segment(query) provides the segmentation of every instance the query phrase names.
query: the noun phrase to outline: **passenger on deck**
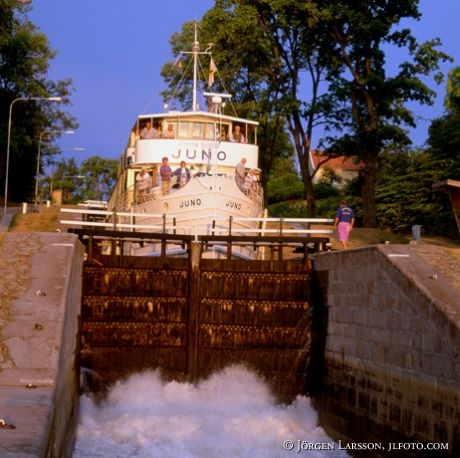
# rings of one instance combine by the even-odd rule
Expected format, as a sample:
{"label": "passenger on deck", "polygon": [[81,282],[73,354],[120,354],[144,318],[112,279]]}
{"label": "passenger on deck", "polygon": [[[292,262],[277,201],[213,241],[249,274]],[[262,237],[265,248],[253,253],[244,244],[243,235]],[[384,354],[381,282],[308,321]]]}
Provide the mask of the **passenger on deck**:
{"label": "passenger on deck", "polygon": [[246,158],[243,157],[240,161],[236,166],[235,171],[235,181],[239,189],[244,192],[243,184],[244,184],[246,172],[245,173],[245,168]]}
{"label": "passenger on deck", "polygon": [[229,134],[229,139],[231,142],[244,143],[245,143],[245,138],[243,134],[239,125],[236,125],[234,129],[234,132]]}
{"label": "passenger on deck", "polygon": [[174,125],[172,124],[168,124],[168,126],[166,130],[165,130],[163,134],[163,138],[166,138],[171,139],[175,138],[175,134]]}
{"label": "passenger on deck", "polygon": [[148,121],[142,130],[140,134],[141,139],[151,139],[158,138],[159,134],[157,130],[153,127],[151,122],[149,121]]}
{"label": "passenger on deck", "polygon": [[151,184],[151,179],[149,174],[144,167],[143,167],[136,177],[137,194],[138,198],[137,199],[139,203],[145,202],[147,200],[146,197],[150,190]]}
{"label": "passenger on deck", "polygon": [[258,193],[258,180],[254,169],[250,169],[250,170],[246,176],[244,182],[243,186],[245,191],[249,198],[253,199],[254,201],[257,197]]}
{"label": "passenger on deck", "polygon": [[169,194],[170,190],[172,171],[169,165],[167,157],[163,157],[162,160],[162,164],[160,167],[160,174],[162,186],[162,194],[164,195]]}
{"label": "passenger on deck", "polygon": [[180,167],[176,169],[173,173],[177,178],[179,186],[179,187],[183,187],[185,184],[189,182],[191,178],[191,174],[189,168],[186,167],[186,162],[181,160]]}

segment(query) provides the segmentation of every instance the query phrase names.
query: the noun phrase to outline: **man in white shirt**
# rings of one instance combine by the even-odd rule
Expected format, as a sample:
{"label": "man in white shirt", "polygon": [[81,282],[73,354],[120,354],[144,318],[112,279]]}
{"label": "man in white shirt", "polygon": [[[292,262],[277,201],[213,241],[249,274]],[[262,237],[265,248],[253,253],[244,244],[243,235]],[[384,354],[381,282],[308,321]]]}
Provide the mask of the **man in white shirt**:
{"label": "man in white shirt", "polygon": [[138,202],[141,203],[146,201],[146,196],[148,193],[150,189],[150,174],[146,171],[147,170],[143,167],[136,177],[136,184],[137,188]]}
{"label": "man in white shirt", "polygon": [[140,135],[141,139],[150,139],[157,138],[158,136],[158,131],[153,127],[152,126],[152,122],[148,121],[145,126],[142,130]]}

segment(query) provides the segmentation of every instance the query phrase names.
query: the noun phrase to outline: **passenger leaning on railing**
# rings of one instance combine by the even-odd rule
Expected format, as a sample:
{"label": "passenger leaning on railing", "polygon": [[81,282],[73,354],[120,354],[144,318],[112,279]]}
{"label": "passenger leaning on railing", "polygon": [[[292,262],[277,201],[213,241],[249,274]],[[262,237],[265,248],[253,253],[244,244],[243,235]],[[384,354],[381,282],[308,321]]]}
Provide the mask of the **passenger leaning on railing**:
{"label": "passenger leaning on railing", "polygon": [[246,143],[244,135],[241,130],[241,127],[237,125],[236,125],[233,132],[229,134],[229,140],[232,142],[241,143]]}
{"label": "passenger leaning on railing", "polygon": [[175,133],[174,126],[173,124],[168,124],[168,126],[166,130],[165,130],[163,134],[163,138],[172,139],[176,138],[175,137]]}
{"label": "passenger leaning on railing", "polygon": [[141,139],[151,139],[158,138],[159,136],[157,129],[155,129],[150,121],[148,121],[145,126],[142,130],[140,134]]}
{"label": "passenger leaning on railing", "polygon": [[146,196],[150,190],[151,178],[149,174],[144,167],[143,167],[136,177],[137,195],[137,199],[139,203],[146,202]]}
{"label": "passenger leaning on railing", "polygon": [[258,192],[258,181],[254,169],[250,169],[250,170],[246,175],[243,185],[243,189],[248,196],[249,197],[254,200],[257,198]]}
{"label": "passenger leaning on railing", "polygon": [[162,164],[160,167],[160,174],[162,186],[162,194],[164,195],[169,194],[170,190],[172,171],[169,165],[167,157],[163,157],[162,160]]}
{"label": "passenger leaning on railing", "polygon": [[191,174],[189,168],[185,166],[187,165],[185,161],[181,161],[180,166],[180,167],[176,169],[173,173],[176,177],[177,175],[177,180],[179,187],[183,187],[185,184],[189,182],[191,178]]}
{"label": "passenger leaning on railing", "polygon": [[235,181],[239,189],[244,192],[243,185],[244,185],[245,177],[245,170],[246,158],[243,157],[237,165],[236,164],[235,171]]}

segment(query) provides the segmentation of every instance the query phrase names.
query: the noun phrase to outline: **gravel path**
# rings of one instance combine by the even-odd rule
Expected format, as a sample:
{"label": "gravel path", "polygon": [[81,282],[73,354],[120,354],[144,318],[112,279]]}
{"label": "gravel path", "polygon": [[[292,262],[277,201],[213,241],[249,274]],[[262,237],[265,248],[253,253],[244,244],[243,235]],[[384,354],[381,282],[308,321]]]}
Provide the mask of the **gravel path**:
{"label": "gravel path", "polygon": [[425,262],[433,266],[448,279],[452,287],[460,291],[460,248],[455,248],[423,243],[415,245],[414,250],[419,257]]}

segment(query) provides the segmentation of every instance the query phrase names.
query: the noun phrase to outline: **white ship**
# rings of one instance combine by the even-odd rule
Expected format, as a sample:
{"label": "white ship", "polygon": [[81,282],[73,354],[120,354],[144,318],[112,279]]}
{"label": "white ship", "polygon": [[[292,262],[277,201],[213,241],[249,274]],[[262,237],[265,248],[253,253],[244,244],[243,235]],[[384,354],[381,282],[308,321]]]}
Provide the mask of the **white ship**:
{"label": "white ship", "polygon": [[[199,56],[204,55],[210,59],[210,72],[214,72],[215,66],[208,51],[201,52],[196,37],[193,49],[188,53],[193,60],[193,99],[191,111],[171,111],[158,114],[140,114],[129,134],[127,146],[121,155],[117,181],[107,205],[108,211],[130,212],[130,222],[142,227],[141,231],[197,235],[219,235],[228,234],[230,225],[232,235],[244,235],[259,227],[257,219],[263,217],[263,197],[258,166],[257,122],[223,114],[222,109],[229,100],[229,95],[202,91],[201,96],[207,105],[206,110],[199,109],[197,101],[198,92],[197,83]],[[159,244],[146,244],[142,246],[133,246],[133,254],[154,255],[159,252]],[[250,258],[255,256],[254,250],[235,245],[232,255]],[[244,162],[244,171],[247,175],[245,182],[239,184],[235,178],[236,164]],[[172,172],[171,179],[168,183],[161,167],[165,157]],[[214,247],[211,256],[219,256]],[[174,250],[181,251],[177,247],[170,247],[170,251]],[[185,163],[186,170],[180,168]]]}

